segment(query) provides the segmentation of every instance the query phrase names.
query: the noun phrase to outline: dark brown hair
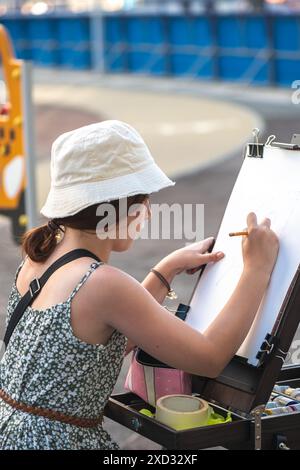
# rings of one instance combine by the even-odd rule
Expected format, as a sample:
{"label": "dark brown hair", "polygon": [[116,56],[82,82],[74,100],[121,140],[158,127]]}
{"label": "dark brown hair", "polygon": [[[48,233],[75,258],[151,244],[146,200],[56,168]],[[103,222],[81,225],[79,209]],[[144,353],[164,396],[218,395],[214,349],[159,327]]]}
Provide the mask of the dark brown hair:
{"label": "dark brown hair", "polygon": [[[57,240],[56,236],[60,229],[54,230],[47,223],[43,225],[27,231],[21,238],[23,255],[27,254],[32,261],[43,263],[53,253],[57,245]],[[62,218],[55,218],[51,219],[55,225],[67,227],[83,231],[89,230],[96,231],[96,226],[104,216],[96,215],[96,210],[102,203],[97,203],[82,210],[74,215]],[[137,194],[123,199],[127,201],[127,210],[134,204],[139,204],[144,202],[150,196],[147,194]],[[116,223],[119,223],[119,212],[120,200],[108,201],[114,208],[116,212]]]}

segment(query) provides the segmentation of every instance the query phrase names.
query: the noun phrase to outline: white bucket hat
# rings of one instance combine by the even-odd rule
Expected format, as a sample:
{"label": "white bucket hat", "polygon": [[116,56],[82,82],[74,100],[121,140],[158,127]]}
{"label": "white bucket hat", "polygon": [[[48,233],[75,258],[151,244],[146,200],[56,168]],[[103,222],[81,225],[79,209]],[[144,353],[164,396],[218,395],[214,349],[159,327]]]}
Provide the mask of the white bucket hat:
{"label": "white bucket hat", "polygon": [[73,215],[93,204],[119,199],[137,194],[149,194],[174,184],[156,164],[146,144],[138,132],[128,124],[117,120],[109,120],[89,125],[63,134],[53,142],[51,154],[51,186],[46,202],[39,213],[48,218],[61,218]]}

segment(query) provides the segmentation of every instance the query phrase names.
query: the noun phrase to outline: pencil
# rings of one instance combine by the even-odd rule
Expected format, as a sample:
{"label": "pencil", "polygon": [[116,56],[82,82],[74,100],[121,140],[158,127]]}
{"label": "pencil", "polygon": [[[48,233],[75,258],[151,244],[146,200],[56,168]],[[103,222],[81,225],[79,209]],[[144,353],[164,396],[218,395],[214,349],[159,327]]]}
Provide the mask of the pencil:
{"label": "pencil", "polygon": [[239,236],[248,236],[248,231],[240,231],[238,232],[230,232],[229,235],[230,237]]}

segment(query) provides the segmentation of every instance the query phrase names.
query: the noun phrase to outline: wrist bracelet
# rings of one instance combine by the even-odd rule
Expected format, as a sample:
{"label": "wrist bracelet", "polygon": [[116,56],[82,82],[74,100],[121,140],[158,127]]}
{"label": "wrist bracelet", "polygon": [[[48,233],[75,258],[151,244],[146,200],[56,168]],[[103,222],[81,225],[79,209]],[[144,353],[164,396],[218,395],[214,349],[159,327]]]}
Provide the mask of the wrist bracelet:
{"label": "wrist bracelet", "polygon": [[153,268],[152,267],[150,271],[156,275],[165,286],[167,288],[168,292],[166,296],[167,298],[172,299],[177,299],[177,295],[163,275],[159,272]]}

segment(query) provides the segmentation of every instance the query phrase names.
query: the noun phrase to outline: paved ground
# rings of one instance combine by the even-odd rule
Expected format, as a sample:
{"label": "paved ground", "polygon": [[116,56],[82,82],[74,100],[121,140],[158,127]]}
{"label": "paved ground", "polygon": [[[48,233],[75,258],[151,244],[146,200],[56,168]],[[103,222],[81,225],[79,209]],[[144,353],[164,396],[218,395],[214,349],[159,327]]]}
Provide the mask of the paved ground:
{"label": "paved ground", "polygon": [[[129,78],[120,81],[115,77],[103,77],[89,73],[54,72],[40,70],[35,73],[35,101],[37,105],[73,108],[75,117],[82,110],[92,112],[97,118],[125,120],[138,129],[148,144],[156,161],[167,174],[174,176],[185,174],[205,165],[216,159],[223,159],[244,143],[249,138],[249,130],[260,124],[259,116],[242,105],[234,105],[228,102],[202,96],[195,97],[164,88],[160,90],[147,86],[143,88],[136,82]],[[44,181],[48,179],[48,163],[39,166],[39,179]],[[45,197],[49,187],[44,183],[39,197]]]}
{"label": "paved ground", "polygon": [[[299,124],[299,107],[291,104],[289,91],[273,91],[249,90],[227,86],[203,86],[199,84],[177,83],[162,80],[150,81],[140,79],[134,83],[127,81],[127,88],[133,87],[141,93],[144,88],[145,95],[151,92],[152,100],[148,101],[148,106],[152,106],[154,93],[160,96],[157,102],[161,103],[163,93],[169,93],[171,88],[172,93],[188,94],[192,97],[190,106],[194,109],[202,103],[202,93],[211,98],[216,97],[248,106],[251,111],[250,116],[262,116],[264,123],[260,117],[250,124],[245,136],[254,126],[265,127],[264,138],[271,133],[275,133],[280,141],[288,141],[292,132],[296,131]],[[152,202],[184,203],[193,202],[205,204],[205,236],[215,234],[241,163],[241,149],[234,145],[227,152],[227,159],[207,168],[186,172],[185,176],[176,178],[177,184],[173,187],[152,196]],[[151,266],[168,253],[182,244],[177,241],[152,241],[138,240],[130,252],[111,256],[111,263],[135,276],[138,280],[142,280]],[[72,129],[74,116],[83,120],[76,122],[79,125],[93,121],[99,114],[80,103],[80,113],[68,112],[67,108],[59,109],[50,107],[50,101],[41,105],[41,98],[36,96],[39,103],[38,114],[39,138],[41,153],[41,163],[46,165],[49,145],[48,130],[52,135],[68,126]],[[0,308],[4,313],[6,299],[9,292],[12,278],[21,255],[10,241],[8,224],[3,218],[0,222],[1,236]],[[106,427],[123,448],[130,449],[144,448],[155,449],[157,445],[117,425],[106,420]],[[180,301],[187,302],[193,289],[195,279],[183,275],[176,280],[175,287],[179,294]],[[88,86],[90,80],[95,81],[97,77],[74,76],[74,94],[80,80]],[[115,391],[121,391],[128,364],[126,359]],[[123,90],[126,86],[125,80],[115,77],[110,85]],[[213,133],[213,138],[218,142],[218,159],[223,148],[223,142],[219,135]],[[198,136],[194,142],[193,151],[197,148],[202,149],[203,139]],[[242,108],[232,108],[233,117]],[[217,119],[218,102],[214,107]],[[46,79],[40,75],[39,83]],[[178,101],[178,112],[180,112],[180,105]],[[47,126],[47,133],[42,135]],[[147,106],[145,114],[149,114]],[[221,119],[226,120],[224,114]],[[217,156],[211,152],[212,157]],[[56,96],[52,95],[54,101]]]}

